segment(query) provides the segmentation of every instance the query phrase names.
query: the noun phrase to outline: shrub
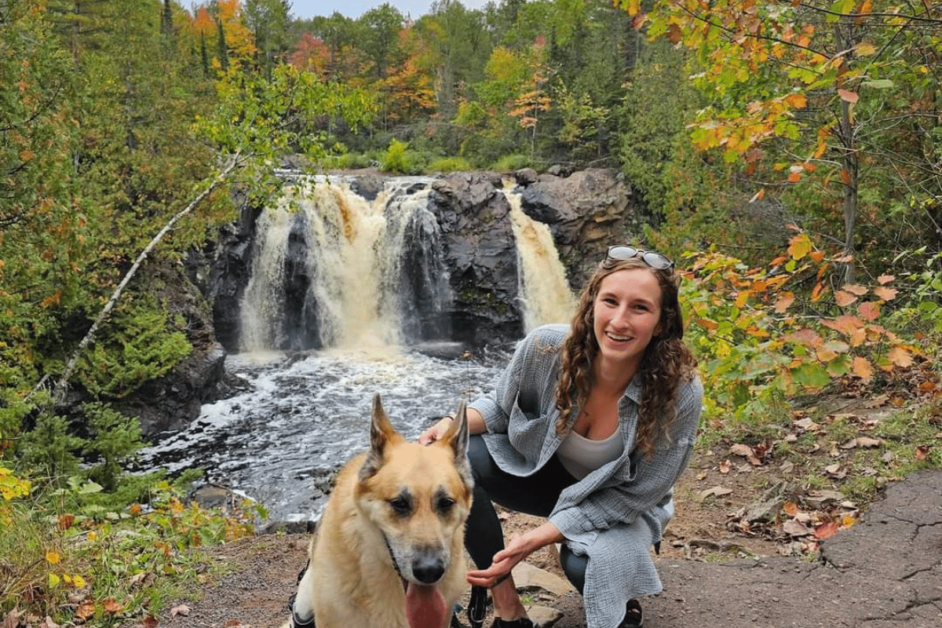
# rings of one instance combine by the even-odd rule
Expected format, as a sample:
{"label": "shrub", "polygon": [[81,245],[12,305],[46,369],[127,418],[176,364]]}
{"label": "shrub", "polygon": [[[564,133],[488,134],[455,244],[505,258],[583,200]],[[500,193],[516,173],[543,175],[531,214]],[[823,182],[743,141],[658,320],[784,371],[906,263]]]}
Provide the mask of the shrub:
{"label": "shrub", "polygon": [[433,160],[428,167],[428,171],[445,173],[448,172],[462,172],[474,170],[474,168],[468,160],[462,157],[450,157]]}

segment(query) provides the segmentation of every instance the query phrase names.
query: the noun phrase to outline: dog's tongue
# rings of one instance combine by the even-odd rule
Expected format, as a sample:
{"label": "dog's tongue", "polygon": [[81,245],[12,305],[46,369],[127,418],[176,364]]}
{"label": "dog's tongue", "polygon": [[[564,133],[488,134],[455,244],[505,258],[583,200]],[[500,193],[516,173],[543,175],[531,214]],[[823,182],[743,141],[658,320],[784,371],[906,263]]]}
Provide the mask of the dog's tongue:
{"label": "dog's tongue", "polygon": [[434,586],[422,586],[410,582],[407,587],[405,599],[406,615],[410,628],[441,628],[445,625],[446,617],[446,611],[444,599]]}

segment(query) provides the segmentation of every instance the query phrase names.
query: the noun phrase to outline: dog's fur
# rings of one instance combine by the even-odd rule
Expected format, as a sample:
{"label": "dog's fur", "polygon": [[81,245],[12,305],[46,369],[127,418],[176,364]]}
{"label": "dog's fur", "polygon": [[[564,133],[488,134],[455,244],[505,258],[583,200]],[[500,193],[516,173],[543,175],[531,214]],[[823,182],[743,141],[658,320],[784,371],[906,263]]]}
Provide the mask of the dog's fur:
{"label": "dog's fur", "polygon": [[[458,416],[442,439],[427,446],[407,442],[393,429],[377,395],[373,399],[370,451],[353,458],[340,472],[309,551],[310,563],[301,581],[292,610],[295,624],[305,624],[312,616],[318,628],[410,628],[407,614],[422,617],[411,628],[444,628],[450,623],[451,611],[465,589],[466,560],[464,546],[464,526],[471,506],[473,485],[467,454],[468,428],[464,402],[460,405]],[[414,608],[418,606],[437,607],[438,613]],[[407,612],[407,598],[413,610]],[[435,625],[443,615],[442,626]]]}

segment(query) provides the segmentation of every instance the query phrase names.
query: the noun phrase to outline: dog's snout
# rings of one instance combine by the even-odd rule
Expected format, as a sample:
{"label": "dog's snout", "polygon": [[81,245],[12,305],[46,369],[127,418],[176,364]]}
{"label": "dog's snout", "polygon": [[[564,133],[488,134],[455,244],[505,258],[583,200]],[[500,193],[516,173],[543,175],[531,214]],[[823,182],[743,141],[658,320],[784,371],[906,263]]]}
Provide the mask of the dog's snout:
{"label": "dog's snout", "polygon": [[440,552],[427,550],[419,553],[413,562],[412,569],[414,577],[420,582],[424,584],[432,584],[438,581],[444,574],[446,567],[445,561],[442,558]]}

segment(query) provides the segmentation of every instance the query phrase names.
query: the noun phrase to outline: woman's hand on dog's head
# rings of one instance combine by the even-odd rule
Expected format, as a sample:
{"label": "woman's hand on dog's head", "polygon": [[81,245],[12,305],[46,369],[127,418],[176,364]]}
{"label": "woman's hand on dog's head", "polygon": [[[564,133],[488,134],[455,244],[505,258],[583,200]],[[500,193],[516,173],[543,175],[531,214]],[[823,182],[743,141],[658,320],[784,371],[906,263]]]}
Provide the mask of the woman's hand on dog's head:
{"label": "woman's hand on dog's head", "polygon": [[428,445],[440,440],[445,434],[451,426],[452,422],[456,419],[450,415],[445,415],[435,424],[421,433],[418,440],[419,444]]}

